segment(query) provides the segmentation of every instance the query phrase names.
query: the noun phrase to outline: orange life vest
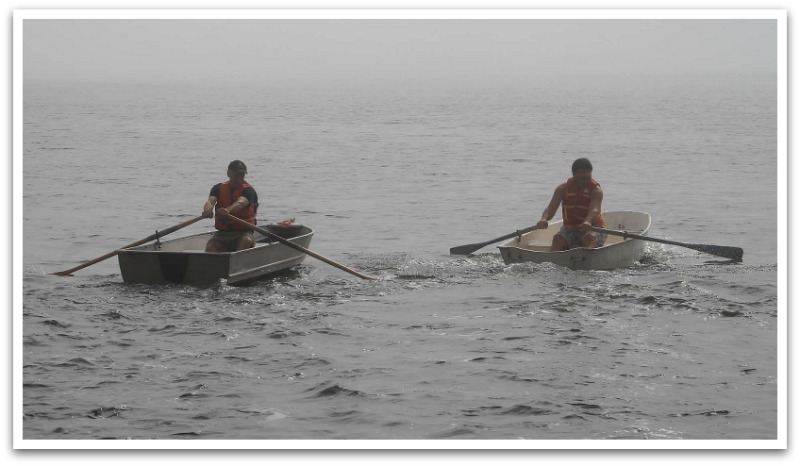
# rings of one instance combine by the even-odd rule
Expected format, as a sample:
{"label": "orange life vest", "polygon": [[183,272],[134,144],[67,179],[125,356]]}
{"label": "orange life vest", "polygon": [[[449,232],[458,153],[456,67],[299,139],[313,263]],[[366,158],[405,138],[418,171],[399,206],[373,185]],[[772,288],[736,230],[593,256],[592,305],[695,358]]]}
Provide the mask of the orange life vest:
{"label": "orange life vest", "polygon": [[[579,192],[575,179],[572,177],[566,181],[566,189],[562,205],[563,225],[568,228],[576,228],[584,221],[589,212],[590,199],[593,192],[601,186],[594,178],[588,187]],[[595,226],[605,228],[606,224],[601,211],[593,218],[592,225]]]}
{"label": "orange life vest", "polygon": [[[215,206],[215,212],[220,208],[227,208],[233,204],[242,194],[245,189],[252,186],[245,181],[242,186],[235,189],[232,188],[229,181],[220,184],[219,197]],[[250,229],[237,223],[215,215],[215,229],[222,231],[239,230],[246,231]],[[246,207],[230,214],[255,225],[256,223],[256,208],[251,201]]]}

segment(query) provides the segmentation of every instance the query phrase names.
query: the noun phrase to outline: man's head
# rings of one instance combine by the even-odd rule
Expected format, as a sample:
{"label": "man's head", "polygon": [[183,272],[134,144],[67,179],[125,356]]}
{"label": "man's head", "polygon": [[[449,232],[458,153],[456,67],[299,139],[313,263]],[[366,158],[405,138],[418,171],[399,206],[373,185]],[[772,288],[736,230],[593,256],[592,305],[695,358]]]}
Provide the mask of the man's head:
{"label": "man's head", "polygon": [[585,158],[579,158],[572,163],[572,173],[579,187],[586,187],[590,184],[592,177],[592,172],[593,168],[591,162]]}
{"label": "man's head", "polygon": [[227,174],[229,179],[232,184],[237,186],[242,184],[244,180],[244,176],[247,172],[247,167],[241,160],[235,160],[229,163]]}

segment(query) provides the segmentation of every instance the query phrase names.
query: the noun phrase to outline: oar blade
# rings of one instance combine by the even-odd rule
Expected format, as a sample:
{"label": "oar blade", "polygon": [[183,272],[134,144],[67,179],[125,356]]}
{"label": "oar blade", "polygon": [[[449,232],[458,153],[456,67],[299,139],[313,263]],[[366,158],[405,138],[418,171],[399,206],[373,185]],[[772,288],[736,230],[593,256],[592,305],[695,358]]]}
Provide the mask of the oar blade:
{"label": "oar blade", "polygon": [[468,255],[486,246],[486,243],[479,243],[471,244],[454,247],[450,249],[450,255]]}
{"label": "oar blade", "polygon": [[516,236],[521,236],[521,235],[537,229],[536,225],[517,231],[485,242],[464,245],[451,248],[449,253],[452,255],[468,255],[484,247],[497,242],[512,238]]}
{"label": "oar blade", "polygon": [[685,243],[658,238],[654,238],[630,233],[623,231],[612,230],[596,227],[592,227],[593,230],[626,238],[630,238],[667,244],[683,247],[710,254],[730,259],[735,262],[741,262],[743,257],[743,249],[739,247],[735,247],[716,245],[699,244]]}
{"label": "oar blade", "polygon": [[715,245],[692,244],[694,245],[689,245],[692,249],[713,255],[730,259],[735,262],[742,262],[743,258],[743,249],[739,247],[735,247]]}

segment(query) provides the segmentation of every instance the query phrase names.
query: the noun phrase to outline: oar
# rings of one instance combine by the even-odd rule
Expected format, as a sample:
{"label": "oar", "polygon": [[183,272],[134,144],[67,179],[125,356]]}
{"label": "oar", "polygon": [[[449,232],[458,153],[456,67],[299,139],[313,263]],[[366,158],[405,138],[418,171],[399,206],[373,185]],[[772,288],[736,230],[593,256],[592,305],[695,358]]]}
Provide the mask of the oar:
{"label": "oar", "polygon": [[451,248],[449,253],[452,255],[468,255],[488,245],[504,240],[512,238],[537,229],[537,226],[532,226],[522,230],[512,233],[484,242],[464,245]]}
{"label": "oar", "polygon": [[304,253],[310,256],[327,263],[335,267],[352,274],[360,278],[368,280],[374,280],[377,278],[366,275],[349,268],[339,263],[318,254],[302,246],[298,245],[267,230],[259,227],[229,214],[226,214],[228,218],[244,226],[247,226],[252,229],[259,232],[268,237],[276,240],[287,246]]}
{"label": "oar", "polygon": [[[204,218],[202,215],[187,221],[161,231],[147,237],[118,249],[124,249],[138,246],[166,235],[176,231],[194,223]],[[54,273],[54,275],[65,276],[69,276],[74,272],[114,256],[117,254],[117,250],[116,250],[109,253],[84,263],[71,269]]]}
{"label": "oar", "polygon": [[741,262],[743,255],[743,249],[739,247],[685,243],[643,236],[630,233],[625,231],[611,230],[598,227],[592,227],[592,230],[625,238],[630,238],[661,243],[683,247],[718,256],[728,258],[736,262]]}

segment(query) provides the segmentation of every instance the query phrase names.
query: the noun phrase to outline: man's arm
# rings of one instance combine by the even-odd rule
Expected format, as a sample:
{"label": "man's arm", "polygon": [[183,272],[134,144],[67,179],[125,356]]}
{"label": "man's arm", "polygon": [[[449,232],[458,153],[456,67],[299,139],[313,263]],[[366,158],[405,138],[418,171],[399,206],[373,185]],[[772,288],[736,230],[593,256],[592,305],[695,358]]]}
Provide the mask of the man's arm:
{"label": "man's arm", "polygon": [[227,211],[231,214],[242,209],[246,207],[250,204],[249,200],[244,196],[240,196],[232,205],[227,208]]}
{"label": "man's arm", "polygon": [[581,230],[585,232],[591,231],[592,223],[595,217],[600,214],[601,210],[603,195],[602,189],[598,186],[592,193],[590,198],[589,211],[583,222],[581,226]]}
{"label": "man's arm", "polygon": [[242,195],[232,204],[226,208],[222,208],[218,209],[218,212],[223,215],[228,214],[232,214],[246,207],[251,203],[249,199],[243,195]]}
{"label": "man's arm", "polygon": [[209,197],[205,204],[204,203],[203,212],[203,216],[209,218],[213,218],[213,210],[214,206],[217,202],[217,198],[214,196],[209,196]]}
{"label": "man's arm", "polygon": [[564,197],[564,193],[566,188],[566,184],[560,184],[555,190],[550,202],[547,207],[543,212],[540,220],[537,224],[537,227],[542,229],[548,227],[548,221],[554,217]]}

